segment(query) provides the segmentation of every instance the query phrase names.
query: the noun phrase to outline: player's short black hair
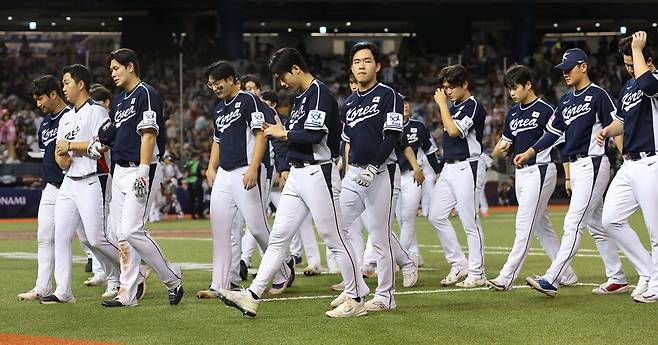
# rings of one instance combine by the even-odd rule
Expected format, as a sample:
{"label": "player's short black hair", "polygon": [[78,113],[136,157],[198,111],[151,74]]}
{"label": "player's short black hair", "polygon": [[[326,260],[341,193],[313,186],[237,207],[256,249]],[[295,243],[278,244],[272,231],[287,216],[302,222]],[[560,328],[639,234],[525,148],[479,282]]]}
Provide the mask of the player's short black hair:
{"label": "player's short black hair", "polygon": [[85,89],[88,93],[91,83],[91,74],[88,68],[81,64],[72,64],[74,65],[67,66],[62,69],[62,75],[69,73],[72,79],[77,83],[83,80]]}
{"label": "player's short black hair", "polygon": [[356,83],[357,81],[353,73],[350,72],[349,75],[349,82],[352,83]]}
{"label": "player's short black hair", "polygon": [[230,63],[226,61],[221,60],[213,63],[207,67],[205,74],[206,80],[210,75],[216,80],[228,79],[230,76],[235,82],[237,79],[237,74],[235,68]]}
{"label": "player's short black hair", "polygon": [[37,96],[38,97],[43,95],[50,96],[51,92],[55,91],[60,98],[64,99],[62,88],[58,80],[52,75],[43,75],[33,80],[28,88],[28,93],[33,96]]}
{"label": "player's short black hair", "polygon": [[365,42],[359,42],[352,46],[350,53],[350,61],[352,61],[356,53],[361,50],[366,49],[370,50],[374,58],[376,64],[381,62],[380,58],[380,54],[378,46],[375,43],[367,41],[363,41]]}
{"label": "player's short black hair", "polygon": [[278,105],[279,103],[279,98],[277,94],[275,92],[271,91],[266,91],[261,94],[262,99]]}
{"label": "player's short black hair", "polygon": [[259,80],[255,76],[251,74],[244,75],[241,79],[242,88],[244,89],[246,83],[251,82],[253,82],[258,89],[261,89],[261,84]]}
{"label": "player's short black hair", "polygon": [[515,64],[508,69],[505,74],[504,79],[504,84],[507,89],[513,89],[518,85],[525,86],[529,82],[534,86],[532,79],[532,75],[531,71],[527,66]]}
{"label": "player's short black hair", "polygon": [[[618,51],[623,55],[628,56],[632,56],[632,50],[631,46],[632,40],[632,34],[631,36],[625,37],[619,40],[618,47]],[[655,56],[655,51],[651,40],[648,36],[646,43],[642,51],[645,60],[651,59],[654,60]]]}
{"label": "player's short black hair", "polygon": [[452,86],[461,86],[470,79],[467,70],[462,64],[458,64],[445,67],[439,72],[438,79],[440,84],[442,85],[446,82]]}
{"label": "player's short black hair", "polygon": [[293,48],[288,47],[284,47],[275,52],[270,59],[269,66],[270,71],[276,75],[280,75],[284,73],[289,72],[292,70],[293,65],[297,65],[302,72],[307,72],[308,68],[305,60],[299,51]]}
{"label": "player's short black hair", "polygon": [[107,88],[100,84],[96,83],[91,86],[90,91],[90,97],[94,100],[100,102],[102,102],[109,99],[111,101],[112,97],[111,93]]}
{"label": "player's short black hair", "polygon": [[133,64],[134,72],[137,77],[141,76],[140,75],[140,70],[138,57],[136,52],[130,49],[126,48],[120,48],[111,52],[106,59],[107,66],[109,67],[112,60],[116,60],[120,64],[126,67],[131,63]]}

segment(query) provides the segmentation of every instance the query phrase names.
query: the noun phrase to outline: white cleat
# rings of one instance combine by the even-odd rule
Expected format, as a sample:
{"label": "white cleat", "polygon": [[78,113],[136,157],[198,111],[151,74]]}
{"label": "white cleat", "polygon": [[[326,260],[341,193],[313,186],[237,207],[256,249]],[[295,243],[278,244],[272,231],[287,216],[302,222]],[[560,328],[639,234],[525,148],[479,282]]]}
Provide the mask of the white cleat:
{"label": "white cleat", "polygon": [[390,310],[395,309],[396,305],[390,306],[386,305],[386,304],[379,300],[375,299],[372,299],[364,303],[365,310],[374,312],[379,311],[386,311]]}
{"label": "white cleat", "polygon": [[593,289],[591,293],[598,295],[616,294],[627,293],[630,288],[627,283],[622,284],[616,283],[609,283],[607,282],[602,284],[598,287]]}
{"label": "white cleat", "polygon": [[346,300],[350,299],[352,299],[347,296],[345,290],[329,303],[332,308],[335,308],[339,306],[345,302]]}
{"label": "white cleat", "polygon": [[306,267],[303,272],[305,276],[314,276],[319,275],[321,274],[321,270],[316,266],[314,265],[310,265]]}
{"label": "white cleat", "polygon": [[639,295],[641,295],[645,293],[648,289],[649,285],[649,281],[647,280],[640,279],[637,284],[635,288],[631,293],[631,297],[633,298]]}
{"label": "white cleat", "polygon": [[633,300],[638,303],[654,303],[658,301],[658,294],[655,293],[651,291],[648,290],[643,293],[635,296],[634,298],[633,296]]}
{"label": "white cleat", "polygon": [[441,285],[445,286],[449,286],[454,284],[460,281],[466,277],[468,273],[467,270],[458,270],[452,267],[448,275],[441,281]]}
{"label": "white cleat", "polygon": [[403,287],[408,288],[414,287],[418,280],[418,271],[416,268],[414,271],[408,274],[403,274]]}
{"label": "white cleat", "polygon": [[46,296],[44,294],[40,294],[35,288],[27,292],[17,294],[17,299],[19,300],[39,300],[44,296]]}
{"label": "white cleat", "polygon": [[560,284],[560,286],[565,287],[569,287],[574,286],[577,284],[578,280],[578,278],[576,274],[575,273],[568,276],[564,276],[561,281]]}
{"label": "white cleat", "polygon": [[95,276],[91,277],[84,281],[84,285],[87,286],[96,286],[105,285],[107,282],[107,278],[103,275],[93,275]]}
{"label": "white cleat", "polygon": [[337,306],[335,309],[325,312],[326,316],[334,318],[340,318],[362,316],[367,315],[367,311],[364,302],[358,302],[351,298],[347,298],[344,302]]}
{"label": "white cleat", "polygon": [[246,315],[251,317],[255,317],[260,300],[254,299],[251,293],[248,289],[242,289],[239,291],[233,291],[222,289],[217,290],[217,297],[222,301],[228,306],[233,307],[241,311],[243,315]]}
{"label": "white cleat", "polygon": [[476,278],[468,277],[463,281],[455,284],[455,286],[462,288],[474,288],[484,286],[486,283],[486,279],[482,278]]}
{"label": "white cleat", "polygon": [[487,280],[484,285],[488,286],[491,290],[500,291],[510,291],[512,290],[511,286],[509,287],[507,286],[511,284],[507,284],[503,282],[498,278],[495,279]]}
{"label": "white cleat", "polygon": [[343,283],[342,281],[339,283],[331,285],[331,289],[334,291],[344,291],[345,287],[344,281]]}
{"label": "white cleat", "polygon": [[113,299],[118,295],[119,290],[119,286],[108,286],[106,290],[102,295],[103,298],[108,300]]}

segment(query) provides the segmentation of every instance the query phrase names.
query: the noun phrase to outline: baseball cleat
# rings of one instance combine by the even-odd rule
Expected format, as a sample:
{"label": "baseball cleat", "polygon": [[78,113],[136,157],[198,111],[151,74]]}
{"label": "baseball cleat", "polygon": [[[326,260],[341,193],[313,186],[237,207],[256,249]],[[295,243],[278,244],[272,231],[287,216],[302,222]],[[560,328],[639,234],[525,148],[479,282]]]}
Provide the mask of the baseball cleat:
{"label": "baseball cleat", "polygon": [[241,311],[243,315],[255,317],[258,306],[260,302],[260,299],[255,299],[252,295],[251,291],[247,289],[243,289],[239,291],[231,291],[223,289],[219,289],[217,293],[217,297],[229,307],[233,307]]}
{"label": "baseball cleat", "polygon": [[108,286],[105,292],[101,295],[102,298],[111,299],[115,298],[118,294],[119,290],[119,286]]}
{"label": "baseball cleat", "polygon": [[184,290],[181,282],[176,288],[168,290],[168,296],[169,304],[172,305],[178,305],[181,300],[182,299],[184,294]]}
{"label": "baseball cleat", "polygon": [[17,299],[20,300],[39,300],[44,296],[35,289],[33,289],[27,292],[17,294]]}
{"label": "baseball cleat", "polygon": [[408,274],[403,274],[403,287],[408,288],[414,287],[418,280],[418,270],[414,268],[414,271]]}
{"label": "baseball cleat", "polygon": [[138,284],[135,298],[137,299],[135,300],[140,300],[144,297],[146,290],[146,280],[145,280]]}
{"label": "baseball cleat", "polygon": [[363,265],[362,269],[361,269],[363,277],[366,278],[372,278],[376,276],[376,265],[372,263],[368,263],[368,264]]}
{"label": "baseball cleat", "polygon": [[372,299],[364,303],[365,310],[374,312],[379,311],[386,311],[390,310],[395,309],[395,305],[391,306],[387,306],[386,304],[379,300],[375,299]]}
{"label": "baseball cleat", "polygon": [[347,298],[346,300],[334,309],[326,312],[325,313],[326,316],[334,318],[341,318],[367,315],[367,311],[365,307],[365,303],[363,301],[359,302],[351,298]]}
{"label": "baseball cleat", "polygon": [[73,303],[75,302],[75,298],[68,301],[61,300],[56,296],[53,294],[51,294],[41,298],[40,303],[43,304],[56,304]]}
{"label": "baseball cleat", "polygon": [[488,286],[491,290],[500,291],[511,291],[511,287],[507,288],[507,284],[500,282],[497,277],[496,279],[487,280],[484,285]]}
{"label": "baseball cleat", "polygon": [[217,298],[217,290],[210,288],[207,290],[198,291],[195,296],[199,299],[206,299]]}
{"label": "baseball cleat", "polygon": [[121,307],[133,307],[138,305],[137,303],[130,305],[125,305],[117,298],[116,298],[109,300],[105,300],[101,302],[101,305],[108,308]]}
{"label": "baseball cleat", "polygon": [[239,267],[239,274],[242,281],[244,281],[248,280],[248,267],[244,260],[240,260]]}
{"label": "baseball cleat", "polygon": [[82,283],[86,286],[96,286],[105,285],[107,282],[107,278],[103,275],[93,275],[95,276],[89,278]]}
{"label": "baseball cleat", "polygon": [[339,306],[345,302],[346,300],[350,299],[352,299],[347,296],[345,290],[329,303],[332,308],[335,308]]}
{"label": "baseball cleat", "polygon": [[561,287],[567,287],[574,286],[577,284],[578,280],[578,278],[576,274],[575,273],[568,276],[566,276],[562,277],[560,284]]}
{"label": "baseball cleat", "polygon": [[85,270],[83,270],[87,273],[91,273],[93,270],[92,263],[92,259],[93,258],[89,257],[85,266]]}
{"label": "baseball cleat", "polygon": [[295,259],[291,258],[291,259],[287,264],[290,270],[290,276],[286,285],[287,287],[291,287],[292,286],[295,279],[295,267],[294,269],[295,263]]}
{"label": "baseball cleat", "polygon": [[478,287],[485,286],[486,282],[486,278],[477,278],[467,277],[466,279],[462,281],[455,284],[456,287],[465,288],[474,288]]}
{"label": "baseball cleat", "polygon": [[231,283],[230,284],[230,290],[233,291],[237,291],[241,290],[241,286],[237,284]]}
{"label": "baseball cleat", "polygon": [[544,279],[539,277],[527,277],[526,279],[527,285],[536,290],[550,297],[555,297],[558,291],[558,289],[554,286]]}
{"label": "baseball cleat", "polygon": [[292,257],[294,260],[294,264],[297,265],[301,264],[303,260],[301,255],[293,255]]}
{"label": "baseball cleat", "polygon": [[635,297],[644,293],[648,290],[649,282],[648,280],[640,279],[637,284],[635,288],[631,293],[631,297]]}
{"label": "baseball cleat", "polygon": [[321,273],[320,269],[317,266],[313,265],[311,266],[307,266],[304,270],[303,272],[305,276],[313,276],[320,275]]}
{"label": "baseball cleat", "polygon": [[460,281],[466,277],[468,273],[466,270],[460,270],[453,268],[452,267],[448,275],[441,281],[441,285],[445,286],[449,286],[454,284]]}
{"label": "baseball cleat", "polygon": [[331,285],[331,290],[336,291],[343,291],[345,289],[345,285],[344,282],[341,281],[340,283],[334,284]]}
{"label": "baseball cleat", "polygon": [[631,288],[625,283],[621,284],[617,283],[609,283],[607,282],[602,284],[598,287],[593,289],[591,293],[598,295],[615,294],[626,293]]}
{"label": "baseball cleat", "polygon": [[272,295],[279,295],[283,293],[287,288],[287,287],[286,283],[280,283],[278,284],[272,284],[271,288],[269,289],[268,293]]}
{"label": "baseball cleat", "polygon": [[645,291],[645,292],[634,297],[633,298],[634,301],[638,303],[655,303],[658,299],[658,295],[655,293],[651,291]]}

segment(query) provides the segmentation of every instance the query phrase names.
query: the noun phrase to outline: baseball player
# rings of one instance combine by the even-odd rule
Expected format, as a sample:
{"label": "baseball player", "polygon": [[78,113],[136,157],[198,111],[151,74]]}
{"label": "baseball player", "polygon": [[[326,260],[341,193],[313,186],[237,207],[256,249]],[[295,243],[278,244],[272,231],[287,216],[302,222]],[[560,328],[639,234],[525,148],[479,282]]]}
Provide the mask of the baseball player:
{"label": "baseball player", "polygon": [[[525,166],[515,171],[516,188],[515,190],[519,206],[516,216],[515,231],[515,240],[507,260],[496,279],[487,280],[487,286],[498,291],[510,291],[520,271],[529,249],[534,232],[551,260],[555,260],[560,244],[552,227],[548,213],[547,204],[555,188],[557,171],[555,165],[551,160],[551,150],[547,149],[533,159],[527,162]],[[511,108],[506,116],[503,134],[492,154],[496,157],[524,152],[545,133],[548,120],[555,110],[552,106],[534,94],[530,68],[520,65],[516,65],[508,69],[504,78],[504,83],[516,105]],[[576,284],[577,278],[571,267],[567,267],[560,282],[563,286]]]}
{"label": "baseball player", "polygon": [[[419,179],[416,175],[424,173],[418,165],[418,171],[415,172],[406,156],[398,153],[401,175],[401,190],[396,210],[396,216],[398,220],[400,228],[400,242],[403,249],[413,255],[418,262],[422,261],[416,237],[416,218],[419,204],[421,199],[423,179]],[[424,153],[429,165],[433,168],[432,174],[438,174],[441,169],[436,154],[437,148],[435,143],[429,132],[423,123],[419,121],[411,119],[411,110],[409,102],[409,97],[403,97],[404,105],[404,130],[403,134],[406,140],[409,144],[415,156],[420,152]]]}
{"label": "baseball player", "polygon": [[55,162],[55,150],[58,127],[61,117],[72,108],[63,101],[62,90],[56,78],[51,75],[45,75],[34,80],[29,89],[37,106],[45,115],[38,131],[38,138],[39,146],[43,153],[43,181],[44,185],[38,211],[37,248],[37,262],[38,266],[36,284],[32,290],[17,295],[18,300],[37,300],[52,293],[52,281],[54,265],[55,202],[64,177],[61,167]]}
{"label": "baseball player", "polygon": [[140,79],[140,66],[136,52],[126,48],[121,48],[110,53],[107,59],[107,65],[115,85],[123,90],[112,101],[110,115],[112,124],[107,127],[116,129],[116,136],[112,148],[113,173],[111,211],[112,217],[115,224],[121,252],[121,289],[114,299],[102,301],[102,306],[109,307],[136,306],[144,293],[144,273],[140,265],[142,260],[155,271],[168,290],[168,298],[170,305],[177,305],[183,297],[182,275],[180,268],[171,264],[165,257],[160,247],[144,228],[148,210],[154,194],[159,193],[160,184],[162,179],[162,169],[159,162],[165,150],[166,133],[162,130],[164,126],[164,118],[162,112],[162,100],[156,89]]}
{"label": "baseball player", "polygon": [[93,139],[99,128],[108,118],[107,110],[90,99],[89,90],[91,75],[88,69],[82,65],[71,65],[63,69],[63,89],[66,99],[75,107],[61,118],[57,132],[56,161],[66,173],[56,199],[55,208],[55,273],[56,289],[54,293],[41,299],[42,304],[72,303],[75,301],[71,288],[72,253],[71,244],[74,230],[82,223],[84,230],[79,232],[80,241],[94,252],[107,276],[108,288],[103,298],[112,298],[118,293],[119,273],[119,250],[106,231],[105,193],[107,180],[107,166],[102,166],[98,160],[101,156],[99,152],[92,150],[94,143]]}
{"label": "baseball player", "polygon": [[[642,275],[631,295],[637,303],[655,303],[658,299],[658,239],[658,219],[654,210],[658,202],[658,189],[656,185],[658,170],[656,166],[658,146],[658,124],[655,119],[658,112],[655,107],[658,90],[658,75],[653,62],[656,56],[653,45],[647,38],[646,32],[640,31],[619,41],[619,50],[623,57],[624,64],[631,78],[621,90],[619,111],[613,115],[612,123],[597,133],[598,145],[605,145],[606,138],[623,134],[623,151],[624,161],[611,183],[605,198],[602,215],[603,226],[621,247],[630,249],[624,253],[636,267],[644,267],[652,276]],[[651,243],[652,251],[651,255],[640,245],[636,234],[628,223],[628,217],[639,208],[641,208]]]}
{"label": "baseball player", "polygon": [[[518,168],[522,168],[536,155],[540,155],[555,144],[560,137],[564,136],[565,141],[560,153],[565,166],[566,189],[571,195],[569,209],[564,220],[564,232],[558,254],[545,274],[539,277],[527,277],[526,281],[532,288],[549,296],[554,296],[558,293],[559,283],[577,252],[584,227],[587,225],[603,260],[608,278],[607,282],[592,290],[593,294],[613,294],[626,292],[629,288],[614,241],[603,228],[601,223],[602,199],[610,177],[610,166],[604,148],[596,144],[596,134],[598,130],[610,124],[613,116],[617,114],[617,108],[608,93],[597,85],[589,81],[587,58],[585,51],[575,48],[566,51],[556,68],[561,70],[566,83],[575,88],[563,96],[546,126],[546,131],[540,139],[524,152],[515,156],[514,163]],[[648,277],[651,271],[644,267],[636,267],[641,277]],[[622,250],[627,251],[625,245],[621,245]],[[642,246],[637,239],[637,245]]]}
{"label": "baseball player", "polygon": [[[429,221],[436,230],[447,259],[451,267],[450,273],[440,282],[445,286],[456,284],[460,287],[474,288],[485,284],[484,261],[484,248],[483,233],[478,214],[480,196],[485,180],[485,168],[482,156],[482,142],[485,114],[485,108],[472,96],[469,86],[468,73],[465,67],[457,64],[443,68],[439,75],[440,86],[436,92],[434,98],[439,107],[445,132],[443,136],[443,148],[445,165],[435,186],[429,212]],[[453,207],[457,210],[458,215],[466,234],[468,250],[468,261],[464,255],[454,229],[448,218]],[[448,98],[454,103],[448,107]]]}
{"label": "baseball player", "polygon": [[218,296],[226,304],[237,308],[246,315],[255,316],[265,288],[277,268],[282,262],[292,237],[310,211],[321,236],[332,251],[336,252],[346,286],[343,303],[333,303],[338,307],[325,313],[331,317],[348,317],[365,315],[364,298],[370,291],[358,272],[353,250],[342,234],[343,220],[339,203],[341,184],[338,171],[331,160],[338,156],[341,129],[337,101],[326,86],[311,75],[301,54],[293,48],[281,48],[270,59],[270,69],[284,88],[300,93],[294,99],[289,120],[284,128],[277,116],[275,125],[264,124],[265,132],[268,137],[288,141],[288,160],[291,168],[280,199],[268,247],[262,259],[258,274],[249,288],[238,291],[219,290]]}
{"label": "baseball player", "polygon": [[403,129],[403,103],[401,95],[391,88],[377,81],[376,74],[382,68],[378,47],[372,42],[361,42],[354,45],[351,50],[351,69],[359,85],[358,90],[346,99],[344,120],[343,140],[350,144],[348,163],[349,167],[343,180],[343,186],[340,200],[345,219],[345,229],[351,229],[354,222],[366,209],[370,216],[366,224],[377,258],[377,272],[378,284],[374,298],[365,303],[365,309],[369,311],[380,311],[391,310],[396,307],[394,296],[395,287],[394,282],[395,272],[392,245],[392,220],[395,209],[395,189],[400,189],[400,173],[394,148],[398,145]]}
{"label": "baseball player", "polygon": [[[262,162],[266,151],[266,138],[261,128],[267,117],[272,116],[269,108],[253,94],[242,91],[236,81],[236,72],[233,66],[225,61],[218,61],[209,66],[206,72],[208,85],[221,100],[216,107],[214,117],[214,137],[207,174],[208,184],[212,186],[211,203],[211,224],[213,236],[213,265],[212,282],[208,290],[200,291],[197,295],[211,296],[215,297],[217,292],[229,288],[232,255],[230,239],[235,217],[240,213],[244,217],[248,229],[256,239],[263,252],[268,248],[268,240],[271,236],[265,213],[265,198],[266,170]],[[291,259],[284,263],[277,264],[276,271],[270,293],[280,294],[294,282],[294,261]]]}

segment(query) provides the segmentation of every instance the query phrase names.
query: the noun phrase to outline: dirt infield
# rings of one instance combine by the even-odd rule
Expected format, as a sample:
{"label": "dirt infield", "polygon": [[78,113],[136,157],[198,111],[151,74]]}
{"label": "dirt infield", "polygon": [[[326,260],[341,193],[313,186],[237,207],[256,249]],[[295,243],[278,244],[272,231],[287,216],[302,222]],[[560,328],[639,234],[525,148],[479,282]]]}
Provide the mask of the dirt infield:
{"label": "dirt infield", "polygon": [[69,339],[56,338],[41,336],[33,336],[14,334],[0,333],[0,342],[5,345],[32,345],[37,344],[60,345],[121,345],[117,343],[110,343],[87,340]]}

